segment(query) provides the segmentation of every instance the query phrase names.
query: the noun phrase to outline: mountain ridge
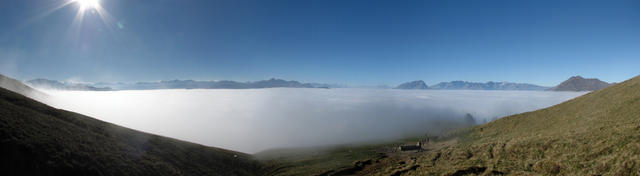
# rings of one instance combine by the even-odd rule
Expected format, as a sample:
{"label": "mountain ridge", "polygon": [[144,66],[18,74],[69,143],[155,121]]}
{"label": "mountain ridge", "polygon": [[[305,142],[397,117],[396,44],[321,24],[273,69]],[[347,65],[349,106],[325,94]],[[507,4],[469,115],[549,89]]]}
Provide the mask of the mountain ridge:
{"label": "mountain ridge", "polygon": [[417,80],[415,81],[403,83],[394,88],[396,89],[429,89],[429,87],[424,81],[420,80]]}
{"label": "mountain ridge", "polygon": [[86,84],[76,83],[62,82],[54,80],[51,80],[39,78],[40,79],[35,79],[27,81],[26,80],[26,84],[33,87],[42,89],[59,90],[65,90],[86,91],[108,91],[113,90],[109,87],[96,87]]}
{"label": "mountain ridge", "polygon": [[524,83],[500,82],[495,82],[491,81],[483,83],[477,82],[461,81],[457,81],[443,82],[433,85],[429,86],[425,84],[422,80],[415,81],[403,83],[397,86],[396,89],[421,89],[444,90],[545,90],[549,87],[540,86],[532,84]]}
{"label": "mountain ridge", "polygon": [[270,78],[272,79],[265,80],[242,82],[228,80],[212,81],[181,80],[177,79],[173,80],[166,80],[154,82],[117,83],[107,83],[103,82],[94,84],[91,86],[108,87],[118,90],[143,90],[166,89],[250,89],[273,88],[337,88],[344,87],[343,85],[319,83],[302,83],[298,81],[278,79],[276,78]]}
{"label": "mountain ridge", "polygon": [[578,75],[579,76],[573,76],[556,86],[549,89],[549,90],[556,91],[593,91],[602,89],[612,85],[612,84],[602,81],[596,78],[584,78]]}

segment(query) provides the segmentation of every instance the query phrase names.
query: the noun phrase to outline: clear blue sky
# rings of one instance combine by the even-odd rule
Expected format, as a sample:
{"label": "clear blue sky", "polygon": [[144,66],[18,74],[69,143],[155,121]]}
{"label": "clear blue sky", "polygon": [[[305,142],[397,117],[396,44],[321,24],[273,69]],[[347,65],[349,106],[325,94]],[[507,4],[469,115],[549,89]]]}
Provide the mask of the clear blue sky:
{"label": "clear blue sky", "polygon": [[429,84],[452,80],[524,82],[552,86],[574,75],[599,78],[605,81],[618,82],[640,74],[640,1],[617,1],[503,0],[467,0],[381,1],[355,0],[120,0],[101,0],[99,5],[111,15],[103,20],[95,10],[87,10],[81,23],[73,23],[79,8],[78,3],[73,3],[49,13],[54,6],[68,0],[2,0],[0,6],[0,73],[20,79],[44,78],[66,80],[125,82],[177,79],[217,80],[224,79],[244,81],[267,79],[272,77],[309,82],[344,83],[354,85],[398,84],[402,82],[423,79]]}

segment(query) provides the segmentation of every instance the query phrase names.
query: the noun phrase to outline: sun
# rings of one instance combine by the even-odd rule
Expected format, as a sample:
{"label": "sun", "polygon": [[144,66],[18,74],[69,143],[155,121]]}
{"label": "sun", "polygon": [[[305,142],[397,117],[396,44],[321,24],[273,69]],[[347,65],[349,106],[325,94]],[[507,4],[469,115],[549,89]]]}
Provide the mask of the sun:
{"label": "sun", "polygon": [[78,3],[81,9],[87,9],[85,10],[91,9],[95,9],[100,7],[100,3],[99,0],[72,0],[77,3]]}

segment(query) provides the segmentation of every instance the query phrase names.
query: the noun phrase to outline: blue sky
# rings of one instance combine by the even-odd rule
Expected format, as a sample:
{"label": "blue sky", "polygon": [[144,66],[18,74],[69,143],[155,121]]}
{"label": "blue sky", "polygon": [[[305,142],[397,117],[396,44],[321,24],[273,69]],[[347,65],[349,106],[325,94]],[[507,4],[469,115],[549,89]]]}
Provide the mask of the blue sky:
{"label": "blue sky", "polygon": [[605,1],[485,0],[376,1],[354,0],[255,0],[101,0],[100,5],[110,16],[104,21],[96,10],[87,10],[80,23],[73,23],[80,6],[75,2],[47,14],[57,4],[63,3],[68,0],[7,0],[0,3],[0,73],[20,79],[46,78],[60,80],[125,82],[176,79],[217,80],[226,79],[243,81],[260,80],[274,77],[307,82],[337,83],[355,85],[393,85],[408,81],[421,79],[430,84],[451,80],[524,82],[552,86],[574,75],[599,78],[611,82],[619,82],[640,74],[640,1]]}

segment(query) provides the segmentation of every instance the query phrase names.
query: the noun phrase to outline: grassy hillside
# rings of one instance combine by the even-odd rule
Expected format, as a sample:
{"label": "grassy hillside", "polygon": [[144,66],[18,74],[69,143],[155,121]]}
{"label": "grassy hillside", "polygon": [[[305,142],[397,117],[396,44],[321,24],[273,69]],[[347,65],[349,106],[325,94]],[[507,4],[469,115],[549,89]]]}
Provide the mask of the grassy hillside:
{"label": "grassy hillside", "polygon": [[[468,129],[464,134],[459,136],[457,143],[443,148],[417,154],[412,164],[414,168],[404,174],[411,175],[463,175],[467,174],[490,175],[510,174],[531,175],[640,175],[640,76],[599,91],[593,92],[558,105],[548,108],[503,118],[485,125],[478,126]],[[379,169],[375,174],[387,174],[384,169]],[[386,170],[393,170],[394,165],[388,165]]]}
{"label": "grassy hillside", "polygon": [[258,162],[253,160],[250,155],[191,143],[136,131],[101,121],[75,113],[53,108],[0,87],[0,175],[175,175],[260,175],[262,165]]}
{"label": "grassy hillside", "polygon": [[278,175],[282,176],[303,175],[348,175],[355,174],[364,167],[388,156],[378,151],[385,146],[385,144],[377,145],[355,145],[351,146],[347,145],[322,148],[322,147],[303,148],[283,149],[270,150],[256,154],[256,157],[269,166],[267,175]]}
{"label": "grassy hillside", "polygon": [[423,152],[399,152],[393,149],[398,143],[393,143],[370,146],[352,147],[321,152],[283,157],[268,160],[267,164],[278,163],[270,173],[276,175],[294,175],[302,173],[310,173],[314,175],[339,175],[343,174],[364,175],[446,175],[450,176],[463,175],[640,175],[640,76],[627,81],[574,99],[549,108],[506,117],[487,124],[464,129],[458,129],[426,145]]}
{"label": "grassy hillside", "polygon": [[39,175],[345,175],[554,175],[640,175],[640,76],[549,108],[506,117],[487,124],[454,131],[445,138],[438,139],[426,145],[424,152],[397,152],[393,147],[419,138],[383,144],[360,146],[347,146],[325,149],[275,150],[258,154],[261,162],[253,160],[250,155],[185,142],[144,133],[124,128],[74,113],[55,109],[4,89],[0,89],[0,157],[0,175],[16,175],[20,174]]}

